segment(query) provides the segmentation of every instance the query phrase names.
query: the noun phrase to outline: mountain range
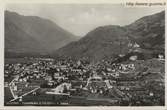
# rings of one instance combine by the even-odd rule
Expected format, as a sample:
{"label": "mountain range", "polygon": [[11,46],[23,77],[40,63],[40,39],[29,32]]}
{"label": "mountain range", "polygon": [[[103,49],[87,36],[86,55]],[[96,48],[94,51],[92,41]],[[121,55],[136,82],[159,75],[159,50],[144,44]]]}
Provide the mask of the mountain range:
{"label": "mountain range", "polygon": [[146,57],[150,57],[154,54],[164,54],[165,48],[165,12],[163,11],[159,13],[158,13],[148,16],[143,17],[128,25],[124,26],[119,26],[111,25],[98,27],[92,31],[91,31],[84,37],[78,41],[74,42],[71,43],[57,50],[54,54],[56,54],[60,56],[71,56],[75,58],[89,57],[92,60],[98,60],[106,58],[109,58],[114,56],[123,54],[125,55],[130,52],[134,52],[135,51],[143,53]]}
{"label": "mountain range", "polygon": [[49,55],[53,57],[62,56],[77,58],[87,57],[93,60],[99,60],[123,54],[125,55],[131,52],[138,52],[142,53],[147,56],[147,55],[160,54],[164,54],[165,48],[165,11],[160,12],[155,14],[143,17],[128,25],[124,26],[113,25],[101,26],[87,33],[85,36],[78,40],[78,38],[74,35],[58,26],[57,24],[49,20],[34,16],[26,16],[20,15],[14,12],[5,11],[5,55],[10,57],[22,55],[25,56],[31,55],[29,56]]}
{"label": "mountain range", "polygon": [[36,16],[26,16],[20,15],[14,12],[6,11],[5,12],[5,56],[7,57],[20,56],[24,56],[28,55],[32,56],[37,55],[47,55],[51,52],[69,43],[69,42],[77,40],[77,37],[71,33],[63,29],[55,23],[50,20],[41,18]]}

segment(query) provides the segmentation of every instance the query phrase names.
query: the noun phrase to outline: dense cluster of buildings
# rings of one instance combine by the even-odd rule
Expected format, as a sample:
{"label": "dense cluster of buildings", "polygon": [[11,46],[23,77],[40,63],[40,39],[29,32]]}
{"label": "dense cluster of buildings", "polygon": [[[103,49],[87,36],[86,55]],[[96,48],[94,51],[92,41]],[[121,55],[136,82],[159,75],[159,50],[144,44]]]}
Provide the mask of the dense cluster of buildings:
{"label": "dense cluster of buildings", "polygon": [[[37,62],[25,63],[5,64],[5,88],[9,88],[12,95],[12,97],[8,97],[8,92],[5,93],[5,104],[7,105],[14,104],[21,101],[21,104],[26,104],[28,99],[30,104],[34,104],[34,101],[41,102],[44,100],[48,103],[44,104],[55,104],[62,105],[60,104],[75,105],[123,105],[164,105],[164,98],[164,61],[157,59],[152,59],[145,61],[129,61],[121,63],[113,63],[112,60],[104,60],[94,63],[90,63],[87,59],[73,60],[69,58],[56,60],[50,59],[38,58]],[[157,65],[154,67],[155,60]],[[36,97],[39,100],[35,100]]]}

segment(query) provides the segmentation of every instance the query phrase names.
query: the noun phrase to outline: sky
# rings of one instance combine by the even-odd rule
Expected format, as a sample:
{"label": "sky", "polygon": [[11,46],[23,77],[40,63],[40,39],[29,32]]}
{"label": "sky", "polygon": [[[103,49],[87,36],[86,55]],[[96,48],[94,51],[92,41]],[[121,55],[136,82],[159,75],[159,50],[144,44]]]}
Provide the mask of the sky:
{"label": "sky", "polygon": [[120,4],[9,4],[7,5],[6,6],[6,10],[16,12],[22,15],[29,16],[37,16],[54,21],[57,25],[79,37],[81,37],[85,35],[90,31],[98,27],[98,26],[111,25],[118,25],[122,26],[127,25],[144,16],[150,15],[161,11],[165,9],[161,7],[146,7],[144,8],[126,7]]}

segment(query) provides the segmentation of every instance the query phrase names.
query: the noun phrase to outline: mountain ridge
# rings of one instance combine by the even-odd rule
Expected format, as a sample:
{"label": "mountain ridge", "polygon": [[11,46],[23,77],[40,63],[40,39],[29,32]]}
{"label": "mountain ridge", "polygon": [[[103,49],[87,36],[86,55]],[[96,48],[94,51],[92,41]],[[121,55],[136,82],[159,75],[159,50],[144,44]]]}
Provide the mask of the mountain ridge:
{"label": "mountain ridge", "polygon": [[[25,53],[33,54],[35,52],[36,53],[40,55],[41,54],[48,54],[53,51],[63,46],[72,41],[74,41],[76,40],[76,36],[69,32],[65,30],[52,21],[47,19],[35,16],[27,16],[21,15],[15,12],[5,11],[5,52],[8,57],[8,54],[6,53],[14,53],[18,53],[22,51],[20,50],[25,50]],[[23,35],[28,37],[24,37],[25,39],[26,40],[19,41],[18,36],[20,39],[24,39],[23,38],[21,34],[17,35],[21,31]],[[31,44],[34,49],[31,50],[27,48],[31,47],[31,45],[23,42],[29,42],[35,42]],[[16,45],[20,43],[21,47]],[[12,30],[10,26],[14,27],[13,28],[13,30]],[[10,42],[13,42],[13,44],[10,44]],[[8,52],[8,50],[11,50],[13,50],[11,51]],[[11,49],[14,47],[15,47],[15,49]],[[36,48],[37,46],[38,48],[37,50]],[[29,38],[31,39],[26,39]],[[33,53],[32,50],[34,51]]]}
{"label": "mountain ridge", "polygon": [[54,54],[60,56],[68,56],[77,58],[86,57],[90,57],[90,59],[97,60],[104,59],[102,58],[110,57],[121,54],[126,54],[132,48],[127,45],[131,43],[134,45],[136,43],[140,46],[139,50],[143,52],[144,54],[149,53],[153,54],[154,52],[157,53],[163,53],[164,55],[164,33],[165,33],[164,29],[165,25],[164,26],[165,12],[163,11],[161,12],[143,17],[128,25],[124,26],[120,26],[110,25],[97,27],[97,28],[89,32],[82,38],[78,41],[77,42],[73,42],[57,50]]}

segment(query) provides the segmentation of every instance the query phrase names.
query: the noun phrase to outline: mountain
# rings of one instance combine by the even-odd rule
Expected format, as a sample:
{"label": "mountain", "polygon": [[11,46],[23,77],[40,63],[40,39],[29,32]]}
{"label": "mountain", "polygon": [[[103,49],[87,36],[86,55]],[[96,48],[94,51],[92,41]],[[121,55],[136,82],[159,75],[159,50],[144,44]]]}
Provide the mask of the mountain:
{"label": "mountain", "polygon": [[122,54],[126,54],[132,51],[129,50],[134,50],[137,48],[133,46],[136,45],[140,46],[136,49],[140,50],[140,52],[152,54],[155,52],[164,54],[165,36],[165,25],[164,21],[165,17],[165,13],[164,11],[153,15],[147,16],[146,16],[140,19],[129,25],[121,27],[119,26],[111,25],[100,27],[97,28],[90,32],[85,36],[81,39],[79,41],[73,42],[57,50],[54,54],[55,56],[59,55],[60,56],[68,56],[76,58],[87,57],[88,57],[92,60],[96,60],[96,61],[104,58],[108,58]]}
{"label": "mountain", "polygon": [[75,41],[77,37],[65,30],[60,27],[55,23],[47,19],[45,19],[35,16],[26,16],[20,15],[14,12],[6,11],[5,12],[5,55],[8,56],[23,55],[21,54],[28,55],[40,55],[47,54],[71,42],[71,41]]}
{"label": "mountain", "polygon": [[164,52],[165,48],[165,11],[161,11],[163,12],[157,13],[155,14],[150,16],[146,16],[142,18],[127,26],[125,26],[131,35],[131,39],[135,40],[142,48],[150,50],[160,50]]}
{"label": "mountain", "polygon": [[[128,48],[121,48],[122,47],[126,47],[125,46],[128,42],[127,32],[126,32],[125,28],[123,28],[119,26],[106,26],[104,27],[99,27],[92,31],[88,33],[85,37],[80,40],[76,42],[73,42],[68,45],[64,47],[59,49],[57,52],[59,55],[71,56],[77,58],[86,56],[96,60],[97,59],[101,59],[108,56],[112,56],[114,54],[118,54],[127,52]],[[120,43],[121,45],[121,47],[120,48]]]}

